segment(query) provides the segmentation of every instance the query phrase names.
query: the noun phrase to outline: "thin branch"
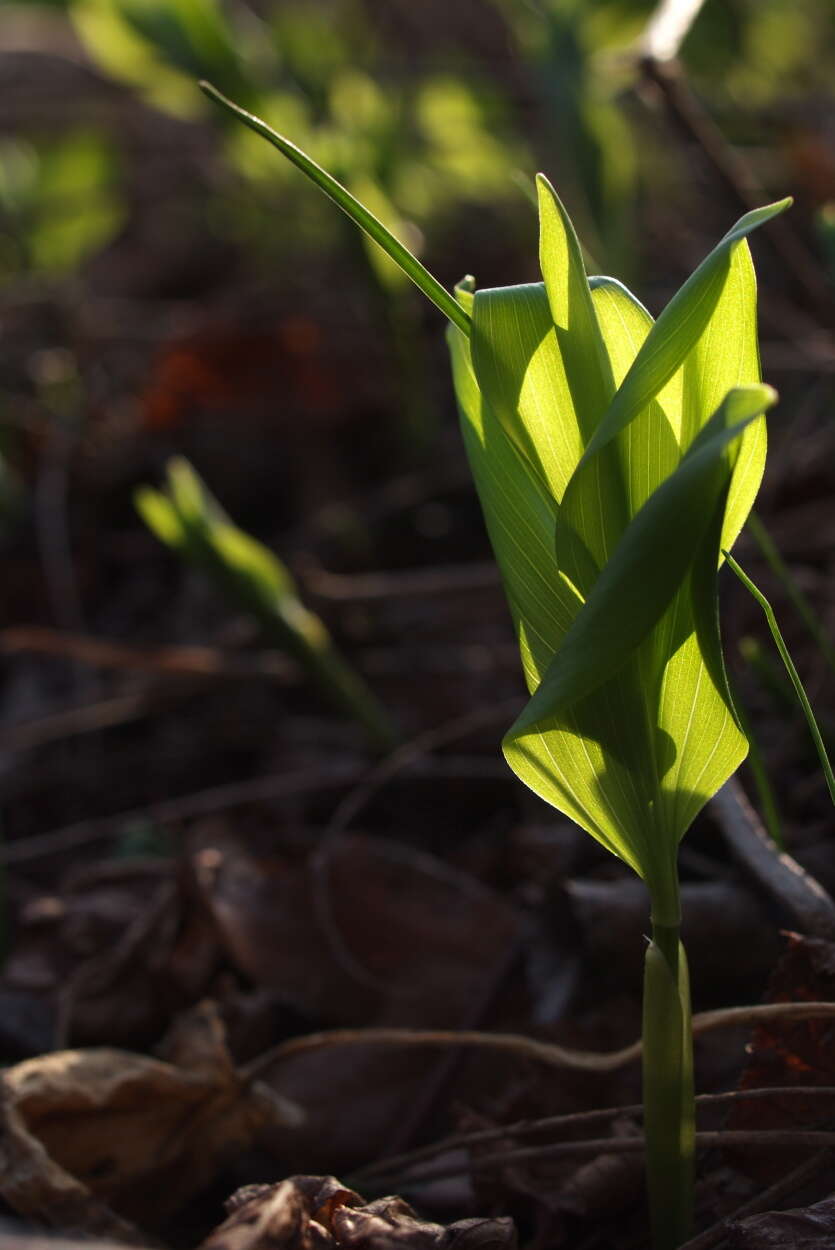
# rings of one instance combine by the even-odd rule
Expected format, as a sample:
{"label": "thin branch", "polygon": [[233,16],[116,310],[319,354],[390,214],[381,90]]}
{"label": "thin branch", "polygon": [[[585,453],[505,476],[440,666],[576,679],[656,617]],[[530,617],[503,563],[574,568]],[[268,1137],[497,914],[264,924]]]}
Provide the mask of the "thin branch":
{"label": "thin branch", "polygon": [[[538,1161],[561,1157],[643,1153],[645,1146],[643,1135],[634,1137],[610,1137],[562,1142],[511,1150],[425,1169],[403,1178],[401,1183],[411,1185],[466,1175],[473,1171],[483,1171],[525,1161]],[[720,1130],[695,1133],[696,1146],[702,1149],[721,1147],[742,1147],[760,1149],[780,1149],[791,1150],[835,1147],[835,1132],[819,1130]]]}
{"label": "thin branch", "polygon": [[[360,1185],[399,1173],[405,1168],[456,1149],[547,1132],[584,1128],[607,1123],[620,1116],[643,1117],[643,1104],[633,1104],[525,1120],[476,1131],[456,1134],[408,1152],[386,1158],[359,1170],[350,1179]],[[822,1098],[835,1097],[835,1087],[808,1086],[780,1086],[696,1095],[697,1110],[749,1101],[806,1097]]]}
{"label": "thin branch", "polygon": [[[672,122],[684,137],[699,147],[720,182],[738,205],[747,211],[763,201],[763,196],[752,171],[739,152],[728,143],[721,131],[690,88],[681,62],[675,59],[661,59],[645,53],[641,60],[641,68],[646,80],[654,85],[660,93]],[[814,306],[822,326],[830,328],[835,305],[831,288],[823,277],[821,267],[791,223],[781,218],[769,222],[764,233],[781,262],[789,281],[796,289],[804,304]]]}
{"label": "thin branch", "polygon": [[179,646],[137,647],[87,635],[74,634],[38,626],[16,626],[0,631],[0,652],[7,654],[31,652],[66,658],[96,667],[143,672],[152,674],[231,679],[266,678],[287,682],[296,676],[298,668],[279,652],[265,651],[251,655],[230,655],[218,648],[197,645]]}
{"label": "thin branch", "polygon": [[[640,1058],[643,1043],[639,1040],[620,1050],[605,1053],[571,1049],[518,1034],[444,1030],[418,1030],[406,1028],[371,1028],[367,1029],[340,1029],[310,1034],[288,1040],[257,1057],[241,1070],[248,1080],[258,1079],[269,1069],[303,1054],[335,1046],[384,1045],[429,1047],[468,1046],[504,1052],[551,1067],[600,1072],[613,1072]],[[779,1003],[719,1009],[694,1015],[692,1023],[694,1035],[726,1027],[736,1027],[775,1021],[794,1021],[835,1017],[835,1002]]]}
{"label": "thin branch", "polygon": [[639,46],[643,55],[655,61],[666,62],[675,58],[704,4],[705,0],[660,0],[649,20],[642,35]]}
{"label": "thin branch", "polygon": [[9,842],[0,847],[0,864],[22,863],[69,851],[117,836],[126,824],[141,820],[152,820],[161,824],[193,819],[250,803],[274,801],[349,785],[361,773],[361,767],[354,765],[331,765],[327,767],[302,769],[294,773],[276,775],[209,788],[180,797],[133,809],[96,820],[80,822],[60,829]]}
{"label": "thin branch", "polygon": [[22,751],[86,734],[120,726],[143,718],[158,710],[161,704],[167,704],[194,694],[196,690],[180,688],[176,693],[170,689],[164,692],[144,690],[94,702],[77,705],[37,719],[0,728],[0,750]]}
{"label": "thin branch", "polygon": [[802,933],[828,940],[835,940],[835,902],[824,888],[789,855],[779,850],[748,801],[739,782],[733,777],[711,800],[710,811],[720,828],[732,852],[750,875],[774,899],[792,915],[793,922]]}

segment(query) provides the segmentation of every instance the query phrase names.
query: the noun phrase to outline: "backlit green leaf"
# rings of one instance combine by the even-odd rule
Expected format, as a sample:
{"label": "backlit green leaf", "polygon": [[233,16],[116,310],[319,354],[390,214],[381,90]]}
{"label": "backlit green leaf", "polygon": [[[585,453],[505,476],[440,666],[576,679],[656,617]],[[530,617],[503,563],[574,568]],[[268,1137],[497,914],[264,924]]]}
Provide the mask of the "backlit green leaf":
{"label": "backlit green leaf", "polygon": [[[471,352],[462,334],[449,331],[457,391],[469,457],[517,628],[526,678],[535,697],[505,741],[506,756],[517,774],[542,797],[564,811],[651,882],[671,878],[677,842],[703,803],[736,767],[747,749],[727,693],[715,616],[715,580],[721,535],[735,538],[757,491],[764,459],[764,423],[758,419],[735,431],[773,400],[764,388],[743,390],[722,406],[729,389],[758,383],[754,277],[744,233],[761,219],[745,221],[714,253],[722,262],[721,285],[695,284],[696,313],[679,297],[671,323],[680,358],[670,374],[670,352],[637,299],[613,279],[585,278],[579,248],[555,194],[541,181],[543,267],[550,287],[535,284],[467,295],[472,311]],[[654,371],[646,404],[608,438],[566,507],[571,481],[595,430],[586,405],[596,400],[599,420],[606,388],[635,388],[636,360],[648,360]],[[559,671],[565,684],[560,711],[547,716],[550,687],[542,679]],[[592,359],[597,335],[607,354],[608,370]],[[725,453],[730,440],[736,441],[733,473]],[[549,667],[568,645],[565,666]],[[716,427],[700,435],[716,408]],[[632,523],[637,540],[621,546]],[[582,353],[565,329],[576,329]]]}
{"label": "backlit green leaf", "polygon": [[677,469],[652,493],[632,521],[563,639],[545,677],[509,735],[509,741],[535,728],[595,689],[620,668],[661,617],[698,554],[721,493],[727,490],[732,469],[725,453],[732,442],[740,438],[746,426],[776,401],[776,393],[763,385],[731,390],[716,413],[688,450]]}

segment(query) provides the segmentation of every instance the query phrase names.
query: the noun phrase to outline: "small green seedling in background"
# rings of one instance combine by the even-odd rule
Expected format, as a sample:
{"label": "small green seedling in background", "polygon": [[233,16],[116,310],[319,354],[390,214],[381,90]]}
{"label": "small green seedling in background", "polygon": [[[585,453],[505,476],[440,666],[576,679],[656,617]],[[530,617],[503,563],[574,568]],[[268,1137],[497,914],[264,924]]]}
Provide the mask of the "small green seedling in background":
{"label": "small green seedling in background", "polygon": [[361,723],[376,747],[385,751],[394,744],[395,736],[390,720],[363,680],[338,653],[323,622],[301,602],[294,581],[282,562],[260,543],[233,524],[188,462],[179,458],[168,463],[166,492],[143,487],[136,494],[137,510],[156,536],[189,563],[207,573],[224,594],[257,620],[265,635],[297,660],[330,699]]}
{"label": "small green seedling in background", "polygon": [[764,413],[777,396],[759,382],[754,275],[746,237],[789,205],[789,200],[745,214],[681,288],[655,323],[633,295],[612,278],[587,278],[574,228],[548,181],[538,177],[542,283],[479,291],[468,277],[452,296],[342,185],[267,125],[205,85],[206,93],[269,141],[302,170],[393,258],[447,318],[453,374],[468,455],[519,638],[530,701],[504,739],[504,754],[518,777],[641,875],[649,890],[653,936],[647,950],[644,1002],[644,1099],[648,1189],[655,1250],[672,1250],[688,1238],[692,1215],[694,1128],[690,999],[685,956],[679,938],[678,843],[700,809],[736,769],[748,750],[728,690],[719,640],[716,577],[723,558],[745,521],[761,481],[765,455]]}

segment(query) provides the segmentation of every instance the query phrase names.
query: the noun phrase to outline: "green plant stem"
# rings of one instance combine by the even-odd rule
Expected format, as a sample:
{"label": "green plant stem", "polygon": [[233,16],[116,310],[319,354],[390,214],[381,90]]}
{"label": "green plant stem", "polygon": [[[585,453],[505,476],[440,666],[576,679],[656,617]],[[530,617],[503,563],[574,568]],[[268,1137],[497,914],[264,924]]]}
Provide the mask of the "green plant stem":
{"label": "green plant stem", "polygon": [[785,643],[770,603],[728,551],[723,552],[730,567],[763,609],[772,636],[802,708],[821,763],[831,798],[835,805],[835,776],[809,700]]}
{"label": "green plant stem", "polygon": [[[692,1221],[695,1130],[695,1109],[692,1060],[692,1022],[687,961],[680,939],[680,924],[659,923],[653,919],[651,941],[646,953],[643,1016],[643,1092],[645,1116],[647,1180],[653,1250],[674,1250],[689,1237]],[[670,900],[665,900],[664,915],[669,915]]]}

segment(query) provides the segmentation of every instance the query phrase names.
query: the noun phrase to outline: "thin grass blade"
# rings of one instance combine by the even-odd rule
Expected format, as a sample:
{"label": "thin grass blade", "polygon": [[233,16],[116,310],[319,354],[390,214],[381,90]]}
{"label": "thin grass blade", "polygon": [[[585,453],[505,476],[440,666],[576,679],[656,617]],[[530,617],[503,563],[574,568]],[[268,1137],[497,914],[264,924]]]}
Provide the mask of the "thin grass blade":
{"label": "thin grass blade", "polygon": [[778,548],[758,514],[753,512],[748,517],[747,528],[777,578],[781,584],[833,672],[835,672],[835,648],[826,634],[811,604],[799,586],[791,571],[783,559]]}
{"label": "thin grass blade", "polygon": [[768,600],[728,551],[723,553],[729,565],[739,579],[763,610],[771,633],[803,711],[818,754],[833,804],[835,804],[835,777],[822,736],[804,687],[791,657],[780,630],[772,606]]}
{"label": "thin grass blade", "polygon": [[367,209],[340,183],[293,143],[275,131],[262,120],[233,102],[211,84],[204,81],[199,85],[207,96],[269,142],[298,168],[347,214],[350,219],[384,250],[422,292],[465,334],[469,334],[470,319],[450,292],[446,290],[411,252]]}

